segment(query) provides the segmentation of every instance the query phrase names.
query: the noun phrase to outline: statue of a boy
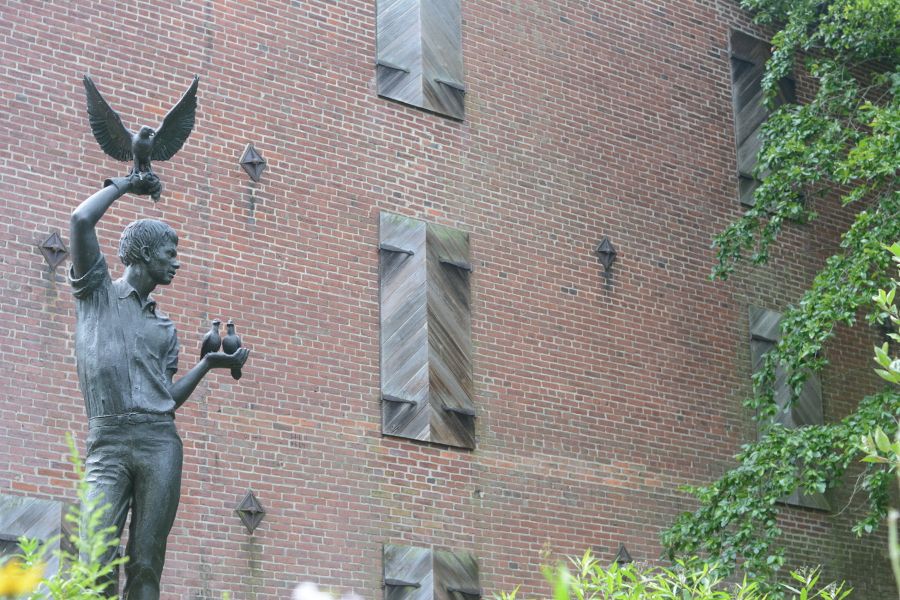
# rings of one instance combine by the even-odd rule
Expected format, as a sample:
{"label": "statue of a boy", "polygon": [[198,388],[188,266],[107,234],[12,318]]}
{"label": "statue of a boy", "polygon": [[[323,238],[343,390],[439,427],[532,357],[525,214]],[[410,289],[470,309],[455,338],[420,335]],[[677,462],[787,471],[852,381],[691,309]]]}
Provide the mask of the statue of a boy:
{"label": "statue of a boy", "polygon": [[[174,324],[160,311],[150,293],[159,285],[169,285],[180,266],[177,256],[177,236],[173,229],[159,220],[140,220],[125,227],[117,254],[126,267],[122,278],[112,281],[94,229],[107,210],[123,194],[154,195],[160,191],[159,179],[151,173],[107,180],[104,188],[86,199],[71,215],[71,281],[76,302],[76,367],[90,423],[85,470],[92,498],[101,496],[109,508],[104,515],[104,526],[113,525],[120,536],[127,516],[131,511],[124,596],[129,599],[157,600],[167,541],[179,503],[183,445],[174,425],[174,411],[185,402],[203,377],[212,369],[228,369],[244,365],[249,353],[244,347],[232,354],[212,351],[176,382],[172,380],[178,366],[179,345]],[[108,594],[116,594],[116,581],[109,581]],[[113,560],[114,549],[103,560]]]}

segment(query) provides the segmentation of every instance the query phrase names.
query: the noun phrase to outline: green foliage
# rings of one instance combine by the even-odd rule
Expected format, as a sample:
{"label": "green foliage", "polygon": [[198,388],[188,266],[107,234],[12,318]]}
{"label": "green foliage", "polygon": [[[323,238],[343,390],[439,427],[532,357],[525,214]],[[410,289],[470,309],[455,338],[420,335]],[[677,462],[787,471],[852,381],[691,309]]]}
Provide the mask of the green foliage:
{"label": "green foliage", "polygon": [[[896,174],[900,161],[900,105],[897,92],[900,88],[900,4],[893,0],[742,0],[742,4],[760,24],[783,24],[772,40],[774,49],[763,83],[771,102],[780,79],[792,73],[801,55],[806,69],[818,82],[818,89],[810,102],[802,105],[785,104],[774,113],[763,127],[763,145],[756,170],[764,178],[755,195],[756,205],[717,237],[718,263],[713,276],[727,279],[739,261],[748,258],[757,265],[767,261],[770,246],[788,222],[807,222],[817,217],[814,200],[839,193],[845,205],[866,198],[879,198],[879,209],[896,217]],[[873,226],[872,233],[881,236],[883,244],[898,238]],[[854,274],[877,271],[857,263]],[[898,226],[882,216],[885,226]]]}
{"label": "green foliage", "polygon": [[[896,431],[893,442],[888,434],[879,426],[861,438],[860,447],[865,456],[862,461],[886,466],[886,472],[894,476],[900,485],[900,428]],[[889,290],[880,290],[874,300],[881,311],[879,316],[892,324],[893,331],[889,336],[893,341],[900,342],[900,312],[895,302],[896,292],[900,284],[896,279]],[[889,550],[892,569],[899,593],[900,591],[900,539],[898,539],[898,522],[900,514],[897,510],[891,510],[888,515]],[[885,343],[880,347],[875,347],[875,360],[883,368],[875,370],[882,378],[894,384],[900,384],[900,359],[889,356],[889,343]],[[900,243],[896,243],[887,249],[893,254],[893,260],[900,266]]]}
{"label": "green foliage", "polygon": [[[887,513],[890,487],[896,473],[900,442],[891,445],[889,437],[898,435],[897,419],[900,415],[900,395],[896,386],[862,400],[855,411],[837,423],[792,429],[772,424],[763,440],[744,446],[736,458],[741,463],[713,484],[689,489],[701,502],[696,512],[682,514],[662,538],[672,556],[705,554],[721,561],[727,574],[740,561],[751,576],[771,581],[773,574],[784,564],[784,551],[776,543],[781,531],[777,524],[778,500],[798,488],[808,493],[821,492],[835,484],[862,452],[867,456],[861,460],[869,464],[859,484],[868,496],[868,513],[854,528],[857,533],[867,533],[876,529]],[[871,299],[877,307],[876,319],[900,328],[900,313],[895,302],[899,281],[891,281],[889,290],[879,290]],[[882,367],[875,371],[889,382],[900,383],[900,361],[889,356],[889,344],[874,348],[876,362]],[[794,331],[801,331],[815,315],[810,313],[805,321],[795,315]],[[887,247],[900,267],[900,243]],[[900,342],[900,335],[892,332],[890,338]],[[763,386],[772,384],[761,379]]]}
{"label": "green foliage", "polygon": [[[862,460],[866,462],[886,465],[889,471],[896,476],[900,475],[900,430],[893,441],[881,428],[876,428],[873,432],[862,437],[860,447],[865,456]],[[899,593],[900,591],[900,539],[898,539],[898,520],[900,520],[900,513],[896,510],[890,510],[888,518],[889,548],[890,559],[895,580]],[[900,375],[900,371],[895,366],[888,367],[893,374]],[[899,484],[900,477],[896,477]]]}
{"label": "green foliage", "polygon": [[[104,588],[105,578],[115,572],[126,559],[118,558],[111,563],[101,564],[101,558],[109,549],[118,546],[114,527],[101,528],[101,517],[108,507],[89,497],[82,464],[72,437],[67,436],[71,461],[78,476],[78,497],[80,504],[70,509],[65,518],[73,532],[68,539],[75,551],[58,550],[60,570],[42,581],[41,587],[29,596],[29,600],[98,600],[107,598]],[[34,539],[21,538],[19,543],[25,565],[45,563],[57,540],[41,541]]]}
{"label": "green foliage", "polygon": [[[695,560],[677,562],[674,568],[643,567],[633,563],[621,566],[615,563],[604,567],[588,550],[581,558],[570,558],[570,565],[562,564],[542,569],[550,585],[553,600],[772,600],[757,584],[745,578],[740,584],[735,585],[725,582],[716,566]],[[844,600],[851,592],[842,584],[821,585],[820,573],[817,569],[792,573],[793,582],[782,587],[791,600]],[[517,600],[518,588],[512,592],[493,595],[496,600]]]}
{"label": "green foliage", "polygon": [[[895,0],[742,0],[741,5],[752,13],[757,23],[777,29],[763,84],[772,109],[777,81],[802,67],[817,84],[814,96],[803,105],[784,104],[764,123],[756,174],[762,180],[755,193],[755,205],[714,239],[718,261],[712,277],[726,280],[742,261],[763,265],[769,258],[770,249],[787,224],[806,223],[817,218],[816,204],[840,200],[840,206],[856,215],[841,240],[840,252],[828,259],[799,303],[785,311],[781,338],[754,377],[754,396],[746,402],[767,424],[776,410],[774,399],[776,369],[783,368],[795,398],[810,375],[827,365],[824,350],[837,325],[855,325],[860,311],[870,308],[873,295],[880,308],[867,314],[870,324],[896,317],[893,292],[877,292],[891,286],[889,257],[882,248],[900,239],[900,192],[896,180],[900,161],[900,3]],[[880,428],[887,436],[895,433],[900,412],[900,392],[895,387],[862,399],[855,411],[838,423],[789,430],[771,424],[760,441],[743,446],[737,458],[740,465],[712,484],[689,489],[701,502],[696,512],[682,514],[662,538],[671,556],[707,555],[729,573],[739,564],[752,575],[770,583],[784,562],[784,551],[777,545],[779,499],[799,487],[810,494],[837,485],[849,466],[860,458],[859,437]],[[873,531],[886,515],[891,474],[879,464],[869,462],[860,484],[867,496],[868,512],[854,528],[857,533]],[[886,346],[875,350],[881,377],[896,384],[900,379]]]}

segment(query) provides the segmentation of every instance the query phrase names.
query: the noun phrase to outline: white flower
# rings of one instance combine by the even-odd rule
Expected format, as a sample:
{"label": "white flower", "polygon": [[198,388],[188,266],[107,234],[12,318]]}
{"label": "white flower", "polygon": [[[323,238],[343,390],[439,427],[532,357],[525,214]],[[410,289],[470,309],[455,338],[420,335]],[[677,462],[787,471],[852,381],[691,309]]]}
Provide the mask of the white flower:
{"label": "white flower", "polygon": [[317,585],[312,582],[303,582],[294,588],[292,595],[292,600],[334,600],[327,593],[320,591]]}

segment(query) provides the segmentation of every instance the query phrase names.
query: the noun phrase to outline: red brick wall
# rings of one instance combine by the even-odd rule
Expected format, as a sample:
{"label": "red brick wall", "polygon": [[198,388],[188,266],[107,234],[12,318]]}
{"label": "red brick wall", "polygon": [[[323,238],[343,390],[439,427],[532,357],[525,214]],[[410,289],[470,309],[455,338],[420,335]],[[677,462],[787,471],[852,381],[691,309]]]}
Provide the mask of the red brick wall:
{"label": "red brick wall", "polygon": [[[80,76],[89,72],[131,128],[158,122],[196,73],[201,76],[197,129],[173,161],[154,164],[167,189],[159,204],[130,195],[115,204],[101,226],[102,245],[112,264],[121,227],[137,217],[163,218],[179,230],[183,269],[156,298],[179,327],[186,371],[211,317],[233,318],[252,354],[239,384],[224,373],[210,375],[177,416],[185,447],[185,479],[163,584],[166,598],[213,598],[228,590],[237,598],[285,598],[294,584],[306,579],[380,598],[382,542],[469,549],[479,557],[486,591],[521,588],[529,596],[543,589],[538,569],[543,551],[571,555],[592,546],[607,560],[623,542],[638,561],[659,557],[658,533],[692,502],[676,486],[705,482],[723,472],[739,445],[756,435],[741,400],[748,392],[747,304],[779,309],[797,297],[833,245],[842,224],[837,215],[785,236],[785,248],[768,267],[724,284],[709,282],[712,236],[738,214],[728,52],[729,27],[747,27],[746,19],[730,0],[675,1],[463,0],[467,117],[463,124],[378,98],[374,90],[374,2],[360,0],[284,2],[171,2],[156,10],[128,2],[5,1],[0,4],[0,215],[0,355],[0,492],[72,499],[73,480],[64,458],[66,431],[83,440],[86,428],[73,357],[74,310],[62,267],[50,274],[35,244],[57,229],[68,242],[68,215],[103,179],[128,169],[103,155],[88,130]],[[383,209],[471,231],[478,448],[470,453],[380,435],[377,215]],[[830,577],[846,577],[869,598],[889,597],[882,535],[859,542],[849,534],[852,510],[835,516],[791,508],[786,518],[795,563],[827,563]],[[835,354],[842,372],[826,381],[826,415],[846,414],[861,389],[871,389],[869,340],[855,332]],[[250,488],[268,511],[255,536],[249,536],[232,510]],[[250,141],[270,165],[259,184],[252,183],[236,163]],[[620,255],[607,286],[592,250],[603,235],[610,236]]]}

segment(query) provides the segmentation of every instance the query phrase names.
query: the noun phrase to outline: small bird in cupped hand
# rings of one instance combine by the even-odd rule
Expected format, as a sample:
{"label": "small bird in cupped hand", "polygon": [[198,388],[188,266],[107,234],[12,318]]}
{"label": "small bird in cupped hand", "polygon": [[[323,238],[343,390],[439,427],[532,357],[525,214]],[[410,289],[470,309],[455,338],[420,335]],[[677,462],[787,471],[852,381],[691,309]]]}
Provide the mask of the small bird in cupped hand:
{"label": "small bird in cupped hand", "polygon": [[221,321],[217,319],[213,319],[210,331],[205,334],[201,342],[200,355],[201,360],[206,354],[213,352],[217,352],[221,349],[222,342],[220,334],[220,327]]}
{"label": "small bird in cupped hand", "polygon": [[[235,332],[235,326],[232,320],[230,318],[226,324],[227,333],[222,342],[222,350],[228,354],[233,354],[239,350],[242,344],[240,338]],[[236,367],[231,369],[232,376],[235,380],[239,380],[242,375],[242,371],[240,367]]]}

